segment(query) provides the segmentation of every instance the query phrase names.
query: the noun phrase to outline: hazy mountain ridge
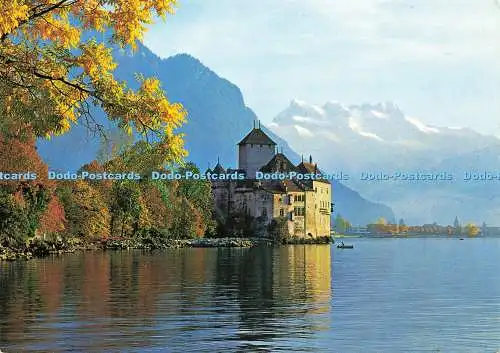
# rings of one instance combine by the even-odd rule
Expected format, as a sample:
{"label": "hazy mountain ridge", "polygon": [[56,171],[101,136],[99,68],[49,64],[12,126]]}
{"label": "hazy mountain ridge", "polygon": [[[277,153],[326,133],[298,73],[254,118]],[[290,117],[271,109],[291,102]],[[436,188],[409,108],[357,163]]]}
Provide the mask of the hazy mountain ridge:
{"label": "hazy mountain ridge", "polygon": [[[500,160],[500,140],[494,136],[484,135],[467,128],[458,128],[429,125],[414,117],[408,116],[393,102],[345,106],[337,102],[328,102],[322,106],[313,105],[294,99],[290,105],[275,117],[270,128],[291,143],[291,147],[300,153],[306,148],[314,150],[320,163],[330,170],[345,171],[353,177],[346,183],[372,199],[391,205],[398,215],[416,223],[439,221],[444,223],[452,221],[456,214],[463,219],[492,222],[500,218],[500,193],[496,192],[500,183],[464,183],[464,172],[470,170],[495,170]],[[368,182],[360,179],[361,172],[384,172],[391,173],[396,171],[411,172],[448,172],[456,177],[452,182]]]}
{"label": "hazy mountain ridge", "polygon": [[[135,53],[115,48],[114,55],[118,63],[118,67],[115,72],[117,77],[128,82],[130,86],[137,87],[134,74],[139,71],[146,76],[155,76],[160,79],[170,101],[182,103],[188,112],[188,121],[179,131],[185,133],[186,147],[189,152],[188,160],[193,161],[203,170],[209,165],[213,167],[218,158],[225,167],[236,167],[237,159],[237,144],[242,137],[248,133],[257,117],[253,111],[245,105],[241,92],[237,86],[219,76],[190,55],[182,54],[165,59],[161,59],[151,52],[147,47],[140,45]],[[51,168],[63,170],[74,170],[95,158],[99,148],[99,140],[88,134],[83,126],[75,126],[70,132],[51,141],[39,141],[38,146],[41,155]],[[390,208],[381,204],[368,201],[352,190],[338,182],[334,182],[333,191],[336,210],[356,224],[365,224],[382,216],[394,220],[394,214]],[[293,162],[299,162],[300,156],[293,151],[285,140],[263,126],[273,139]],[[101,111],[93,110],[96,120],[107,128],[112,128],[113,124],[107,121]],[[79,146],[76,151],[73,146]]]}

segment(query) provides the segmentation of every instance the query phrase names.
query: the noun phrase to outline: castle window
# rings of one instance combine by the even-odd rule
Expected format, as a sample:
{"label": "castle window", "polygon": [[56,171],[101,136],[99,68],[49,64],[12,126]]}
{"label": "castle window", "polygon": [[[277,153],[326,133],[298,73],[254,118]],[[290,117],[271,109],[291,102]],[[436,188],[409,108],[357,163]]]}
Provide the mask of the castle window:
{"label": "castle window", "polygon": [[280,208],[280,217],[284,217],[284,209],[282,208]]}
{"label": "castle window", "polygon": [[266,208],[262,208],[261,212],[261,216],[263,217],[267,217],[267,212]]}
{"label": "castle window", "polygon": [[294,215],[297,216],[303,216],[305,215],[305,211],[304,207],[294,207]]}

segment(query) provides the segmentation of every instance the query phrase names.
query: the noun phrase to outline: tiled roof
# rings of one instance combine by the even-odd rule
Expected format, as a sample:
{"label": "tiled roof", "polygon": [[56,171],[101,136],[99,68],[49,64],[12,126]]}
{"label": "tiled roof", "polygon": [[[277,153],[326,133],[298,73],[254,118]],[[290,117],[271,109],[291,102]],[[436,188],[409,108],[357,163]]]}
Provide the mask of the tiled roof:
{"label": "tiled roof", "polygon": [[298,181],[289,179],[287,179],[280,181],[269,181],[263,183],[262,188],[270,192],[275,193],[296,192],[300,192],[305,190],[306,186]]}
{"label": "tiled roof", "polygon": [[[299,173],[308,174],[318,174],[316,173],[324,174],[317,166],[316,164],[304,162],[301,162],[297,167]],[[326,179],[317,179],[316,181],[330,184],[330,181]]]}
{"label": "tiled roof", "polygon": [[239,145],[249,144],[266,145],[270,145],[275,146],[276,144],[264,131],[259,128],[254,128],[251,132],[244,137],[238,144]]}
{"label": "tiled roof", "polygon": [[298,171],[302,173],[316,173],[318,170],[316,165],[311,163],[301,162],[297,167]]}
{"label": "tiled roof", "polygon": [[226,172],[224,168],[222,167],[220,163],[217,163],[217,164],[214,169],[213,172],[217,174],[222,174]]}
{"label": "tiled roof", "polygon": [[267,173],[280,172],[284,172],[297,171],[297,169],[294,165],[284,154],[280,153],[277,153],[265,166],[261,167],[260,171]]}

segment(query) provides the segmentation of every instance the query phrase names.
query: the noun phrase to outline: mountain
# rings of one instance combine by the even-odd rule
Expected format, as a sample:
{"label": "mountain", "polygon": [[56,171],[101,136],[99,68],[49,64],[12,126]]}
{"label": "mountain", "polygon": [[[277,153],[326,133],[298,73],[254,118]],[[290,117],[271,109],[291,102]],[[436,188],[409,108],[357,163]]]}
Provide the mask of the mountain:
{"label": "mountain", "polygon": [[[133,87],[137,87],[133,74],[140,72],[147,76],[155,76],[160,79],[170,101],[181,102],[188,112],[188,122],[179,130],[186,135],[186,147],[189,152],[188,160],[193,161],[203,170],[211,164],[212,168],[218,158],[225,167],[235,167],[237,163],[237,153],[236,144],[252,127],[257,117],[253,111],[245,105],[243,97],[238,87],[227,80],[220,77],[195,58],[186,54],[177,55],[166,59],[160,59],[146,47],[141,45],[135,53],[115,48],[114,54],[118,67],[115,73],[120,80],[125,80]],[[52,169],[67,170],[76,170],[83,164],[95,159],[99,148],[99,139],[88,133],[86,127],[77,125],[66,134],[48,141],[38,141],[39,152]],[[365,224],[381,217],[393,220],[394,215],[391,209],[384,205],[366,200],[356,192],[335,181],[333,187],[334,199],[338,212],[355,224]],[[292,149],[285,140],[264,126],[263,128],[293,162],[300,162],[300,157]],[[97,121],[109,129],[114,127],[105,118],[102,112],[96,109],[92,112]]]}
{"label": "mountain", "polygon": [[421,168],[421,163],[436,164],[447,158],[500,143],[497,138],[480,134],[465,128],[439,127],[425,124],[418,119],[404,114],[396,104],[390,102],[384,103],[345,106],[337,102],[328,102],[322,106],[316,106],[294,99],[288,107],[276,116],[270,126],[272,130],[292,143],[292,147],[301,153],[308,146],[312,145],[318,153],[329,154],[328,150],[335,151],[334,155],[323,163],[329,163],[329,167],[353,171],[360,171],[372,168]]}
{"label": "mountain", "polygon": [[[497,187],[492,183],[464,182],[463,177],[465,171],[475,168],[479,170],[493,169],[498,163],[500,140],[493,136],[484,135],[467,128],[442,127],[425,124],[417,118],[407,115],[395,104],[390,102],[347,106],[337,102],[328,102],[321,107],[294,99],[287,108],[277,115],[269,126],[275,132],[290,142],[293,149],[300,153],[312,150],[317,160],[329,170],[346,172],[351,178],[345,183],[372,199],[389,205],[408,222],[419,223],[450,223],[456,215],[471,221],[497,223],[500,215],[500,198],[495,197]],[[375,176],[383,174],[426,172],[437,174],[447,173],[453,175],[454,180],[411,181],[394,179],[369,181],[365,179],[368,172]]]}

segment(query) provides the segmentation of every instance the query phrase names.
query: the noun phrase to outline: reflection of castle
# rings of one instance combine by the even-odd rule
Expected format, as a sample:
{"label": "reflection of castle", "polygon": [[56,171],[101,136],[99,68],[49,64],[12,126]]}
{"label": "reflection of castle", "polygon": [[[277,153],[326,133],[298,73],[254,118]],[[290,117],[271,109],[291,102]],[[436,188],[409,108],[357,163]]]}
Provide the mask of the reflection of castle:
{"label": "reflection of castle", "polygon": [[[320,304],[328,304],[332,295],[331,279],[332,281],[332,267],[330,247],[319,245],[313,246],[283,247],[276,253],[275,266],[278,268],[274,275],[274,290],[277,294],[276,297],[287,298],[299,297],[294,299],[303,300],[305,296],[308,302]],[[325,310],[326,306],[317,306],[314,308],[320,310]],[[286,291],[294,291],[290,294]]]}
{"label": "reflection of castle", "polygon": [[270,224],[273,219],[281,219],[286,220],[289,235],[304,237],[330,236],[331,192],[331,183],[325,179],[307,180],[296,178],[287,178],[283,180],[256,180],[256,172],[270,173],[286,173],[295,172],[299,175],[307,175],[320,174],[319,170],[310,157],[308,163],[303,161],[296,166],[282,153],[276,153],[276,143],[261,129],[260,124],[251,131],[238,143],[239,155],[239,165],[237,170],[230,169],[226,170],[218,162],[213,171],[209,169],[207,172],[220,174],[238,172],[246,174],[245,180],[221,180],[212,182],[212,187],[217,209],[226,219],[235,214],[245,214],[254,218],[262,220],[264,224]]}

